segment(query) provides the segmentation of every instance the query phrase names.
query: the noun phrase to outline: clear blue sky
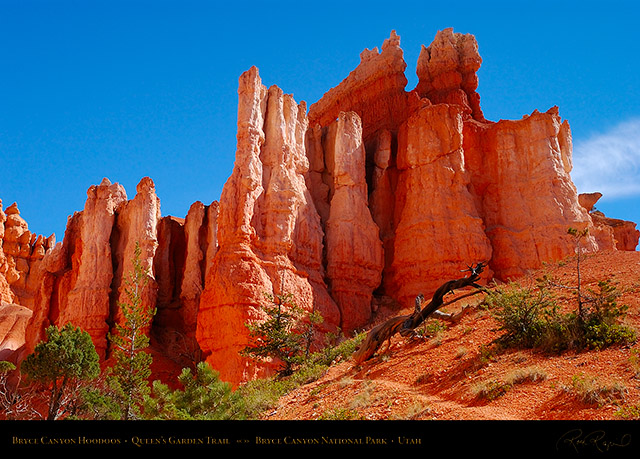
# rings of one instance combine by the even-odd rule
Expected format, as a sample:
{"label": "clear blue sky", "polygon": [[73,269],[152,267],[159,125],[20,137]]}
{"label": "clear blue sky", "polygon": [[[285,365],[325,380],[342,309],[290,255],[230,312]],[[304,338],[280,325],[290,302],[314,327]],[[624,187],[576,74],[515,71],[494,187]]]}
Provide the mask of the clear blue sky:
{"label": "clear blue sky", "polygon": [[276,84],[299,101],[314,102],[358,65],[361,50],[380,46],[394,28],[399,35],[407,64],[408,91],[416,85],[415,67],[421,44],[429,45],[438,30],[452,26],[456,32],[475,34],[483,61],[479,74],[481,105],[488,120],[518,119],[536,109],[545,111],[556,104],[573,129],[575,179],[584,191],[601,191],[607,194],[596,206],[608,215],[640,222],[640,9],[637,2],[485,1],[353,2],[349,1],[273,2],[99,0],[0,0],[0,198],[5,208],[16,201],[32,231],[62,240],[68,216],[84,207],[87,188],[107,177],[124,185],[130,198],[135,195],[135,186],[142,177],[149,176],[155,181],[163,215],[185,216],[190,205],[197,200],[207,204],[219,198],[222,187],[232,170],[235,152],[238,76],[256,64],[266,85]]}

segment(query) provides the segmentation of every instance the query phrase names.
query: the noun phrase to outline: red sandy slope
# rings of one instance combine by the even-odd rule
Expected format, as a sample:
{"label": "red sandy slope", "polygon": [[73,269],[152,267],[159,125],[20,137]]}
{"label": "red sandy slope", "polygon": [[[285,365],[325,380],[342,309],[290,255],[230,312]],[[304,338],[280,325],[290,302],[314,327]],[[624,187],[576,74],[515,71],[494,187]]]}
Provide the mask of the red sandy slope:
{"label": "red sandy slope", "polygon": [[[514,350],[483,357],[483,351],[499,334],[496,322],[487,310],[476,306],[482,300],[476,296],[444,308],[445,312],[458,312],[466,303],[472,306],[457,323],[446,323],[446,329],[429,338],[411,340],[394,336],[390,353],[378,355],[358,367],[348,360],[332,367],[322,378],[283,397],[275,409],[264,415],[264,419],[293,420],[316,419],[342,409],[363,419],[515,420],[599,420],[622,419],[616,413],[622,406],[640,406],[640,380],[639,345],[619,346],[600,351],[572,352],[551,356],[528,350]],[[625,292],[618,302],[629,306],[624,322],[640,331],[640,252],[619,252],[591,254],[583,261],[581,270],[584,288],[595,285],[598,280],[608,279]],[[478,387],[487,387],[490,380],[499,383],[508,381],[518,369],[533,375],[532,368],[542,379],[514,384],[500,396],[490,399],[476,395]],[[574,260],[549,266],[518,281],[524,285],[544,273],[553,275],[559,282],[575,285],[576,273]],[[594,386],[604,398],[603,388],[617,388],[616,397],[593,403],[583,402],[571,381],[577,379],[592,380]],[[565,293],[564,307],[573,307],[571,294]]]}

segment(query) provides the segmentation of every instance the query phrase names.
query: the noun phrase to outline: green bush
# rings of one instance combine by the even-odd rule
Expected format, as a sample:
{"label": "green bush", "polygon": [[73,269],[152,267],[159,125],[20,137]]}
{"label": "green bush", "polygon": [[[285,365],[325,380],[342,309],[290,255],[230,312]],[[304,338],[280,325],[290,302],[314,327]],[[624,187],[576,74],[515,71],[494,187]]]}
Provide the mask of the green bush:
{"label": "green bush", "polygon": [[606,281],[602,281],[598,283],[599,291],[595,292],[591,291],[591,297],[590,306],[581,321],[584,333],[583,347],[588,348],[601,349],[612,345],[633,343],[636,339],[636,334],[634,330],[619,323],[619,319],[625,315],[628,308],[626,305],[619,306],[616,301],[620,294],[617,288]]}
{"label": "green bush", "polygon": [[551,324],[557,320],[558,314],[556,304],[547,289],[540,289],[536,292],[530,289],[526,289],[513,284],[506,288],[500,288],[492,292],[486,297],[485,302],[494,317],[500,324],[499,330],[505,333],[496,341],[506,347],[529,348],[542,347],[551,331]]}
{"label": "green bush", "polygon": [[122,420],[138,419],[140,408],[151,389],[148,380],[151,374],[152,354],[146,351],[149,346],[150,340],[146,333],[152,322],[157,309],[144,304],[143,293],[148,284],[149,276],[141,261],[141,247],[136,241],[134,257],[132,261],[133,269],[124,280],[126,299],[118,304],[123,320],[115,323],[116,333],[108,335],[112,350],[115,363],[109,370],[107,377],[107,384],[114,400],[120,407],[122,411]]}
{"label": "green bush", "polygon": [[174,390],[157,380],[153,384],[152,396],[145,397],[144,417],[151,419],[208,420],[223,420],[244,419],[243,405],[239,394],[233,391],[231,384],[219,380],[219,373],[211,368],[206,362],[200,362],[196,367],[195,375],[189,368],[184,368],[178,379],[183,388]]}
{"label": "green bush", "polygon": [[506,288],[496,290],[488,295],[485,301],[504,334],[497,339],[497,343],[507,347],[540,349],[547,352],[556,353],[571,349],[601,349],[614,345],[630,344],[636,340],[635,330],[619,323],[626,311],[626,306],[619,306],[617,302],[620,292],[608,282],[603,281],[598,284],[598,291],[591,291],[590,296],[583,298],[581,311],[567,313],[563,314],[559,312],[556,301],[547,288],[540,286],[536,289],[525,289],[513,284]]}
{"label": "green bush", "polygon": [[[365,337],[367,333],[361,333],[352,338],[344,340],[337,344],[328,344],[321,350],[309,355],[306,359],[302,360],[299,366],[289,375],[280,374],[273,378],[252,380],[240,386],[237,390],[241,397],[245,416],[250,419],[257,418],[273,407],[282,396],[302,385],[310,383],[320,378],[331,365],[349,357]],[[335,342],[337,337],[333,336]]]}

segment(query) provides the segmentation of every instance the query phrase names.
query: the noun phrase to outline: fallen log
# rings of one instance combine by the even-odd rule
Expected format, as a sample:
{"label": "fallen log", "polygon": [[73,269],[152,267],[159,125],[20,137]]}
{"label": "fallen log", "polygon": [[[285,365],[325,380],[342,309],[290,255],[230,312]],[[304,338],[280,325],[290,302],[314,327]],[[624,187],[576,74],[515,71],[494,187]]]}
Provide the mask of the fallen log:
{"label": "fallen log", "polygon": [[[416,296],[414,313],[394,317],[376,326],[370,330],[362,343],[354,353],[352,358],[356,364],[360,364],[372,357],[386,340],[389,350],[391,338],[397,333],[403,336],[408,336],[429,317],[435,313],[442,307],[464,298],[484,292],[485,288],[476,283],[487,264],[482,262],[463,270],[471,272],[469,276],[445,282],[437,289],[428,303],[423,308],[424,298],[422,294]],[[476,290],[448,302],[444,301],[445,295],[454,293],[454,291],[466,287],[474,287]]]}

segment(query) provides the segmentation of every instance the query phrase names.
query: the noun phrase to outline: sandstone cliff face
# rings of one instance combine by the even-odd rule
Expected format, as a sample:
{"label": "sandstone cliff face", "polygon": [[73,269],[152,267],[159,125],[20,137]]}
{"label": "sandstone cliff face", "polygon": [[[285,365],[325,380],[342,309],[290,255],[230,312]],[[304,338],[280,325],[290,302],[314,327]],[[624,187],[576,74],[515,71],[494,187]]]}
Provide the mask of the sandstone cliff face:
{"label": "sandstone cliff face", "polygon": [[[67,232],[64,243],[67,248],[73,247],[76,266],[71,260],[72,276],[67,275],[62,288],[58,290],[58,310],[54,322],[62,326],[67,323],[80,324],[90,334],[100,356],[105,359],[107,348],[107,334],[109,330],[108,320],[111,314],[110,301],[111,287],[114,274],[112,260],[111,236],[116,217],[116,211],[127,199],[125,189],[119,184],[112,184],[106,178],[100,185],[89,188],[84,210],[78,214],[73,226],[77,225],[77,229]],[[78,238],[72,243],[69,238]],[[62,270],[69,270],[67,264]]]}
{"label": "sandstone cliff face", "polygon": [[433,42],[428,48],[423,45],[417,64],[417,74],[419,82],[415,90],[421,97],[429,99],[434,104],[450,104],[458,106],[465,118],[471,117],[479,121],[485,121],[480,105],[480,97],[476,90],[478,86],[478,78],[476,73],[480,68],[482,61],[478,51],[478,45],[475,38],[471,35],[454,33],[452,28],[437,32]]}
{"label": "sandstone cliff face", "polygon": [[[53,235],[48,238],[34,234],[29,231],[27,222],[21,217],[16,202],[6,209],[6,213],[2,211],[0,201],[0,247],[3,251],[0,255],[0,303],[18,305],[25,307],[31,312],[28,319],[30,323],[29,327],[15,326],[11,327],[13,337],[11,342],[23,341],[24,345],[18,350],[22,354],[28,353],[33,349],[34,343],[42,338],[43,327],[49,307],[52,284],[52,279],[47,270],[46,255],[51,252],[55,243],[55,239]],[[15,337],[17,329],[24,330],[24,336],[19,339]],[[16,324],[25,324],[24,315],[20,313],[21,319]],[[9,315],[5,315],[3,320],[11,320]]]}
{"label": "sandstone cliff face", "polygon": [[217,224],[218,202],[215,201],[208,206],[198,201],[191,206],[185,219],[165,216],[158,221],[158,246],[154,260],[154,270],[158,286],[156,308],[153,333],[167,355],[183,365],[190,365],[201,360],[202,351],[196,339],[197,319],[201,294],[203,290],[206,277],[217,251]]}
{"label": "sandstone cliff face", "polygon": [[9,361],[15,364],[17,363],[28,354],[25,347],[26,342],[27,328],[33,312],[28,308],[19,305],[13,304],[0,303],[0,361]]}
{"label": "sandstone cliff face", "polygon": [[339,117],[340,113],[352,111],[358,114],[362,121],[364,142],[368,142],[373,134],[382,129],[396,130],[399,123],[406,118],[408,109],[417,98],[405,91],[407,80],[405,73],[406,66],[398,35],[393,31],[390,37],[384,41],[380,51],[376,48],[370,50],[366,49],[360,54],[361,61],[359,66],[338,86],[330,90],[318,101],[309,108],[309,126],[312,128],[318,125],[326,127]]}
{"label": "sandstone cliff face", "polygon": [[2,246],[4,242],[5,230],[5,223],[7,218],[2,208],[2,200],[0,200],[0,303],[13,303],[15,296],[6,278],[9,267],[5,253]]}
{"label": "sandstone cliff face", "polygon": [[0,352],[17,358],[35,346],[47,325],[71,322],[89,331],[102,357],[110,355],[106,335],[119,318],[118,302],[127,301],[121,288],[130,271],[136,245],[142,250],[140,260],[149,277],[143,303],[158,310],[149,333],[155,346],[166,356],[184,366],[206,359],[226,380],[235,384],[271,372],[276,362],[257,364],[238,354],[250,342],[245,322],[263,319],[261,307],[269,301],[264,294],[291,294],[303,309],[322,313],[321,332],[352,331],[369,325],[379,303],[388,302],[410,307],[418,293],[428,296],[446,279],[456,278],[467,265],[482,261],[490,263],[487,274],[506,280],[573,253],[575,246],[567,232],[569,227],[588,228],[587,250],[635,250],[640,234],[633,223],[614,220],[592,210],[599,195],[579,196],[571,180],[572,144],[570,128],[555,108],[515,120],[487,121],[480,107],[476,72],[482,63],[475,38],[449,29],[438,32],[431,46],[423,47],[417,64],[418,85],[407,92],[406,66],[398,35],[394,31],[381,47],[363,51],[360,64],[342,82],[309,107],[275,86],[265,87],[255,66],[239,77],[236,161],[218,202],[193,204],[184,218],[162,216],[152,179],[141,179],[133,199],[127,198],[124,188],[107,180],[89,189],[84,209],[70,216],[62,243],[30,233],[15,204],[0,213]]}
{"label": "sandstone cliff face", "polygon": [[[140,262],[148,277],[146,286],[141,295],[145,306],[156,307],[159,302],[155,271],[158,267],[164,281],[168,263],[156,261],[160,223],[160,205],[152,180],[144,177],[138,185],[136,196],[129,201],[123,186],[105,179],[98,185],[89,188],[84,209],[69,217],[63,242],[54,245],[54,237],[46,239],[30,235],[27,243],[27,224],[20,218],[16,205],[9,207],[8,238],[3,236],[3,263],[0,278],[4,303],[15,303],[29,309],[29,326],[24,328],[24,353],[30,352],[43,337],[45,328],[51,324],[62,326],[69,322],[81,327],[89,333],[100,356],[104,359],[110,355],[107,336],[120,316],[119,303],[128,301],[124,291],[125,280],[132,272],[136,245],[140,246]],[[181,320],[176,323],[162,323],[147,332],[162,337],[177,333],[187,337],[195,335],[194,311],[179,304],[177,315]],[[174,349],[167,346],[167,353],[173,358],[185,352],[183,348],[173,354]],[[185,296],[180,285],[176,287],[174,282],[168,289],[176,288],[179,297]],[[16,332],[25,320],[21,319],[20,325],[11,326],[14,344]],[[184,266],[183,262],[174,278],[182,278]],[[6,327],[9,319],[3,316],[2,326]],[[183,235],[185,230],[180,225],[176,232]]]}
{"label": "sandstone cliff face", "polygon": [[[135,268],[136,248],[139,250],[138,261],[146,274],[144,284],[138,293],[144,308],[149,309],[155,308],[158,288],[153,271],[153,262],[158,244],[157,239],[157,227],[160,217],[160,201],[156,195],[154,182],[146,176],[138,183],[135,197],[122,203],[119,207],[110,240],[113,265],[113,281],[110,302],[110,317],[117,322],[122,322],[121,304],[130,304],[131,300],[126,291],[127,287]],[[145,331],[149,335],[150,328]]]}
{"label": "sandstone cliff face", "polygon": [[628,221],[606,217],[602,212],[597,211],[590,214],[595,225],[600,227],[609,228],[612,230],[615,243],[615,247],[619,250],[633,251],[637,248],[640,237],[640,230],[638,230],[635,222]]}

